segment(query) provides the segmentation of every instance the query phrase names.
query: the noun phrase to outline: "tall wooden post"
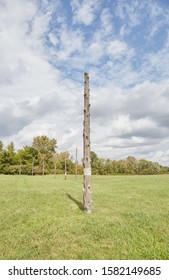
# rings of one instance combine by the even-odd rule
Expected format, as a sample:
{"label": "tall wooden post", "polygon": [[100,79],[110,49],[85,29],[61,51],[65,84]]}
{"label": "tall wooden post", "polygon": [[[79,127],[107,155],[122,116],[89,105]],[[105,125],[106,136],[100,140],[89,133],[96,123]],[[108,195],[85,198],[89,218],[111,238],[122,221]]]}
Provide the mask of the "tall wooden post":
{"label": "tall wooden post", "polygon": [[83,140],[84,149],[83,151],[84,157],[83,155],[84,161],[84,182],[83,197],[83,201],[84,211],[87,213],[91,213],[92,209],[92,192],[91,173],[91,167],[90,148],[90,104],[89,85],[89,77],[88,73],[84,73],[84,121]]}

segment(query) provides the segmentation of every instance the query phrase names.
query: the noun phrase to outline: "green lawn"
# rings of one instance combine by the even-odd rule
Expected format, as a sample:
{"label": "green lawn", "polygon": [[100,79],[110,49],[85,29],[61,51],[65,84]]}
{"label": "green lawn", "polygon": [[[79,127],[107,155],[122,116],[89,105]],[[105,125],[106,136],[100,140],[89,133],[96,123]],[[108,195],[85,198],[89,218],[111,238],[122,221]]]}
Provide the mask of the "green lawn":
{"label": "green lawn", "polygon": [[10,176],[0,175],[0,259],[116,259],[169,259],[169,175],[143,176],[93,176],[93,193],[94,211],[90,214],[85,214],[82,207],[83,185],[83,179],[80,175],[76,181],[75,176],[68,176],[67,181],[64,180],[64,176],[47,176],[43,177],[21,176]]}

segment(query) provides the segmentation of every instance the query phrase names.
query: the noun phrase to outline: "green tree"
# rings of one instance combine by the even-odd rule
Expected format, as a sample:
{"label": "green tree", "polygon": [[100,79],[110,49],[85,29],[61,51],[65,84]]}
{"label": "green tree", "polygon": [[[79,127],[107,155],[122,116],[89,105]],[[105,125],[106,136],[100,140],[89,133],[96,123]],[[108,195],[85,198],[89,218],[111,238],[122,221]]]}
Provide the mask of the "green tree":
{"label": "green tree", "polygon": [[7,146],[7,151],[9,152],[10,158],[10,165],[14,165],[17,164],[17,158],[15,150],[15,147],[13,142],[10,142]]}
{"label": "green tree", "polygon": [[94,151],[91,151],[90,154],[91,160],[91,164],[92,174],[98,174],[99,172],[98,163],[99,159],[97,155]]}
{"label": "green tree", "polygon": [[21,161],[23,165],[24,164],[32,163],[33,159],[36,159],[37,162],[37,159],[38,151],[32,147],[30,146],[26,146],[22,148],[23,149],[18,150],[17,157],[18,157],[18,161]]}
{"label": "green tree", "polygon": [[22,174],[29,174],[29,175],[34,173],[34,165],[37,165],[38,163],[38,152],[33,147],[29,146],[26,146],[21,149],[19,149],[16,158],[17,156],[17,163],[19,166],[20,174],[22,170]]}
{"label": "green tree", "polygon": [[42,135],[43,136],[38,136],[33,139],[32,147],[38,152],[38,156],[39,164],[43,174],[44,176],[45,170],[49,172],[51,165],[53,162],[52,157],[53,159],[53,152],[54,154],[57,147],[57,140],[53,138],[54,139],[50,139],[46,136]]}
{"label": "green tree", "polygon": [[107,171],[106,173],[105,159],[103,158],[99,158],[97,159],[97,163],[98,173],[101,175],[106,175]]}
{"label": "green tree", "polygon": [[72,174],[74,174],[75,168],[75,164],[73,162],[73,158],[69,153],[67,150],[66,152],[62,152],[58,154],[58,162],[57,166],[62,170],[63,173],[65,170],[65,158],[66,160],[66,167],[67,173]]}
{"label": "green tree", "polygon": [[7,145],[7,149],[10,154],[14,154],[15,153],[15,149],[14,144],[15,143],[11,142]]}
{"label": "green tree", "polygon": [[135,157],[131,156],[129,156],[126,158],[126,162],[127,172],[129,174],[137,174],[138,172],[138,161]]}
{"label": "green tree", "polygon": [[8,167],[9,167],[11,163],[11,159],[10,154],[7,150],[2,150],[0,153],[0,172],[6,174],[8,174]]}
{"label": "green tree", "polygon": [[112,160],[108,159],[105,161],[105,165],[106,173],[109,174],[114,174],[115,173],[114,166],[114,162]]}

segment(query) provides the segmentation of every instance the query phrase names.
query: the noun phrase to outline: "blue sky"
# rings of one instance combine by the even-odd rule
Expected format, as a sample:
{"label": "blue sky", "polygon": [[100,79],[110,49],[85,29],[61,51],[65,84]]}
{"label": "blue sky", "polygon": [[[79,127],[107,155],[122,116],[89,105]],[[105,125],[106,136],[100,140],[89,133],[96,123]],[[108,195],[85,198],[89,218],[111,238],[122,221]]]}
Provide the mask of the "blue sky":
{"label": "blue sky", "polygon": [[121,159],[131,155],[140,158],[147,158],[165,165],[169,165],[169,61],[169,2],[154,0],[123,0],[119,1],[101,0],[54,0],[49,1],[43,0],[0,0],[0,95],[1,99],[0,110],[0,138],[6,146],[10,141],[14,141],[17,149],[25,145],[30,145],[34,136],[45,134],[58,140],[58,151],[68,150],[73,156],[77,145],[79,152],[79,160],[82,156],[83,90],[83,73],[87,71],[90,77],[91,101],[91,139],[92,149],[101,157],[115,159]]}

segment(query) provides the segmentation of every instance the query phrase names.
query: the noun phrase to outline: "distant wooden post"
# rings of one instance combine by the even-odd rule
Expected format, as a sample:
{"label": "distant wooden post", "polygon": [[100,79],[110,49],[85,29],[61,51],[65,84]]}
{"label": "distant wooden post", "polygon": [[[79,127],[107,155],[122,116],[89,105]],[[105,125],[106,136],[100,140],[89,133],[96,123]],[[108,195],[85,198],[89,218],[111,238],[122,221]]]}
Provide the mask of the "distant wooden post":
{"label": "distant wooden post", "polygon": [[83,201],[84,211],[87,213],[91,213],[92,209],[92,191],[91,172],[91,167],[90,148],[90,104],[89,85],[89,77],[88,73],[84,73],[84,122],[83,139],[84,151],[83,149],[84,157],[84,182],[83,197]]}
{"label": "distant wooden post", "polygon": [[77,180],[77,147],[76,149],[76,156],[75,169],[75,177]]}
{"label": "distant wooden post", "polygon": [[67,177],[67,172],[66,159],[66,155],[65,157],[65,176],[64,178],[66,181]]}

